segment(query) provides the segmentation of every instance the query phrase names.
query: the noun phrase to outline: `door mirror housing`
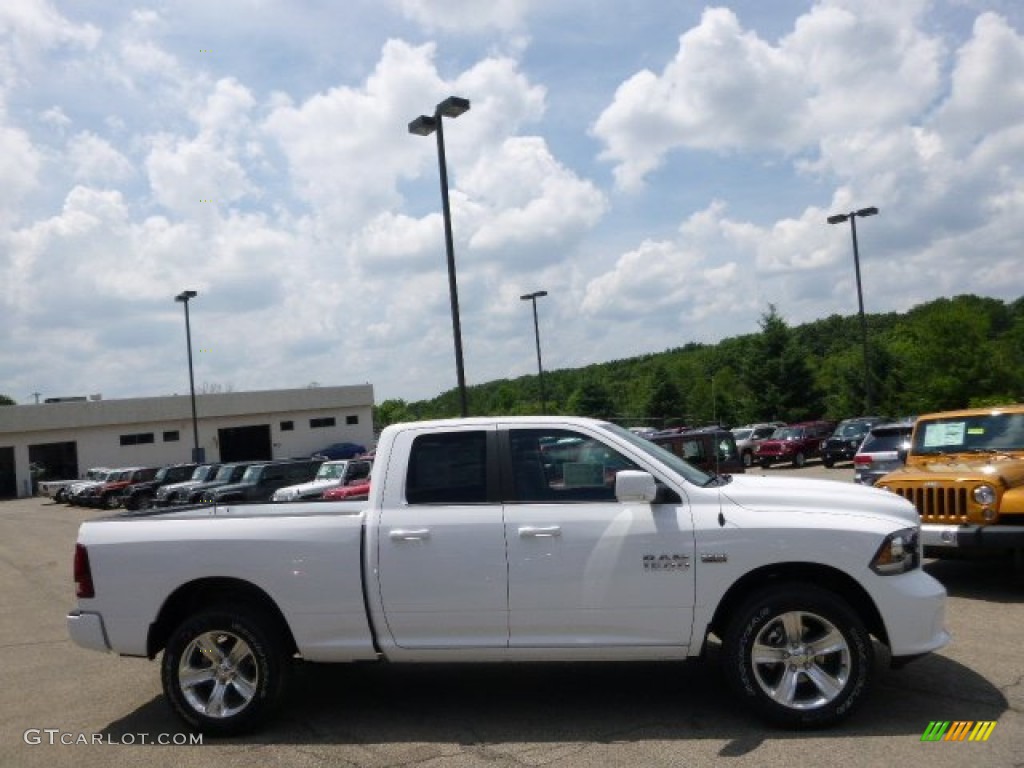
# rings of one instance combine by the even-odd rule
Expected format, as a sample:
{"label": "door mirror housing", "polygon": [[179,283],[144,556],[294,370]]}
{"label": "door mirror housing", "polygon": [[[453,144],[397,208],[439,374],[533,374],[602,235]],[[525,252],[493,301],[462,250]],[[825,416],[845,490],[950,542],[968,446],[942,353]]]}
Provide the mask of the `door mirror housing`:
{"label": "door mirror housing", "polygon": [[621,503],[647,503],[654,502],[657,496],[657,484],[654,477],[650,473],[633,470],[622,470],[615,474],[615,497]]}

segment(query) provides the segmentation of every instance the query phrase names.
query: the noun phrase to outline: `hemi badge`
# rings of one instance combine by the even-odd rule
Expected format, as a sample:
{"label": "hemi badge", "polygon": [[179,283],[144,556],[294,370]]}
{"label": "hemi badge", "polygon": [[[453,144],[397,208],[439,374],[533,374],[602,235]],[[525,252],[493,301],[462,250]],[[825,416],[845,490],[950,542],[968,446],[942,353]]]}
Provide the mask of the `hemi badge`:
{"label": "hemi badge", "polygon": [[723,553],[702,553],[700,557],[701,562],[708,563],[716,563],[727,562],[728,558],[727,554]]}

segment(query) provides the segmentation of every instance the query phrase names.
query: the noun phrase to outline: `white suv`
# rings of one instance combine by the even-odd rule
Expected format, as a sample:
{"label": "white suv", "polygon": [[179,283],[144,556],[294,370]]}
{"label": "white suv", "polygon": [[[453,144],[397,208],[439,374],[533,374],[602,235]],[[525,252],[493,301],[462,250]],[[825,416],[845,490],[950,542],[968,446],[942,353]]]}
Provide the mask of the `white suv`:
{"label": "white suv", "polygon": [[752,466],[754,451],[758,444],[771,437],[778,426],[784,426],[784,422],[771,422],[751,424],[731,429],[744,467],[748,468]]}
{"label": "white suv", "polygon": [[324,491],[369,477],[373,461],[357,459],[347,459],[324,462],[320,467],[313,481],[289,486],[275,490],[271,501],[291,501],[315,499],[321,498]]}

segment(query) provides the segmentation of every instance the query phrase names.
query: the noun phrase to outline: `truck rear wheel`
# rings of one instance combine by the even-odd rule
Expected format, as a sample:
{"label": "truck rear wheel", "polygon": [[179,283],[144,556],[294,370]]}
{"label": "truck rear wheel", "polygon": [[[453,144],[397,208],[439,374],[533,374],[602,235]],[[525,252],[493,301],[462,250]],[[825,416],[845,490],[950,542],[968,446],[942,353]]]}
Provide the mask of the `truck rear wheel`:
{"label": "truck rear wheel", "polygon": [[207,734],[224,736],[244,732],[257,726],[279,701],[286,687],[290,667],[281,636],[274,624],[256,611],[221,608],[197,614],[185,620],[171,635],[162,659],[161,678],[165,695],[178,715],[192,727]]}
{"label": "truck rear wheel", "polygon": [[864,697],[867,690],[873,662],[873,649],[870,637],[856,613],[838,595],[810,585],[784,584],[756,592],[740,607],[724,635],[722,661],[729,684],[759,715],[770,722],[787,727],[820,727],[834,724],[846,717]]}

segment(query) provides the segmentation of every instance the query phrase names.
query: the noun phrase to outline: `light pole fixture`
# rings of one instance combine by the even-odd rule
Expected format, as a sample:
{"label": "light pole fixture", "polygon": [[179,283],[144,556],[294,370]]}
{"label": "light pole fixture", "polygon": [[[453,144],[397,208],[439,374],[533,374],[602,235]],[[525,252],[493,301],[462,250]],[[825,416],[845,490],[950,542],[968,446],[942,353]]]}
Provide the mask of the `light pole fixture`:
{"label": "light pole fixture", "polygon": [[864,375],[865,401],[865,415],[869,415],[872,408],[872,398],[869,360],[867,327],[863,300],[856,223],[856,218],[876,215],[880,212],[877,207],[867,207],[845,214],[832,215],[827,218],[828,224],[839,224],[849,220],[851,227],[857,291],[862,340]]}
{"label": "light pole fixture", "polygon": [[528,300],[532,302],[533,317],[534,323],[539,384],[541,411],[543,415],[546,411],[546,403],[542,362],[536,299],[548,295],[546,291],[537,291],[532,293],[520,296],[521,300]]}
{"label": "light pole fixture", "polygon": [[467,99],[451,96],[437,105],[433,116],[421,115],[408,124],[408,129],[411,134],[423,136],[436,132],[442,203],[452,321],[461,416],[465,418],[468,414],[467,397],[464,368],[456,273],[452,232],[446,160],[443,133],[443,117],[455,118],[469,110],[471,105]]}
{"label": "light pole fixture", "polygon": [[192,420],[194,443],[192,455],[192,460],[198,463],[204,460],[203,452],[199,447],[195,392],[193,366],[189,311],[189,301],[199,295],[193,290],[185,290],[174,297],[174,301],[183,303],[185,316],[189,373],[190,385]]}

